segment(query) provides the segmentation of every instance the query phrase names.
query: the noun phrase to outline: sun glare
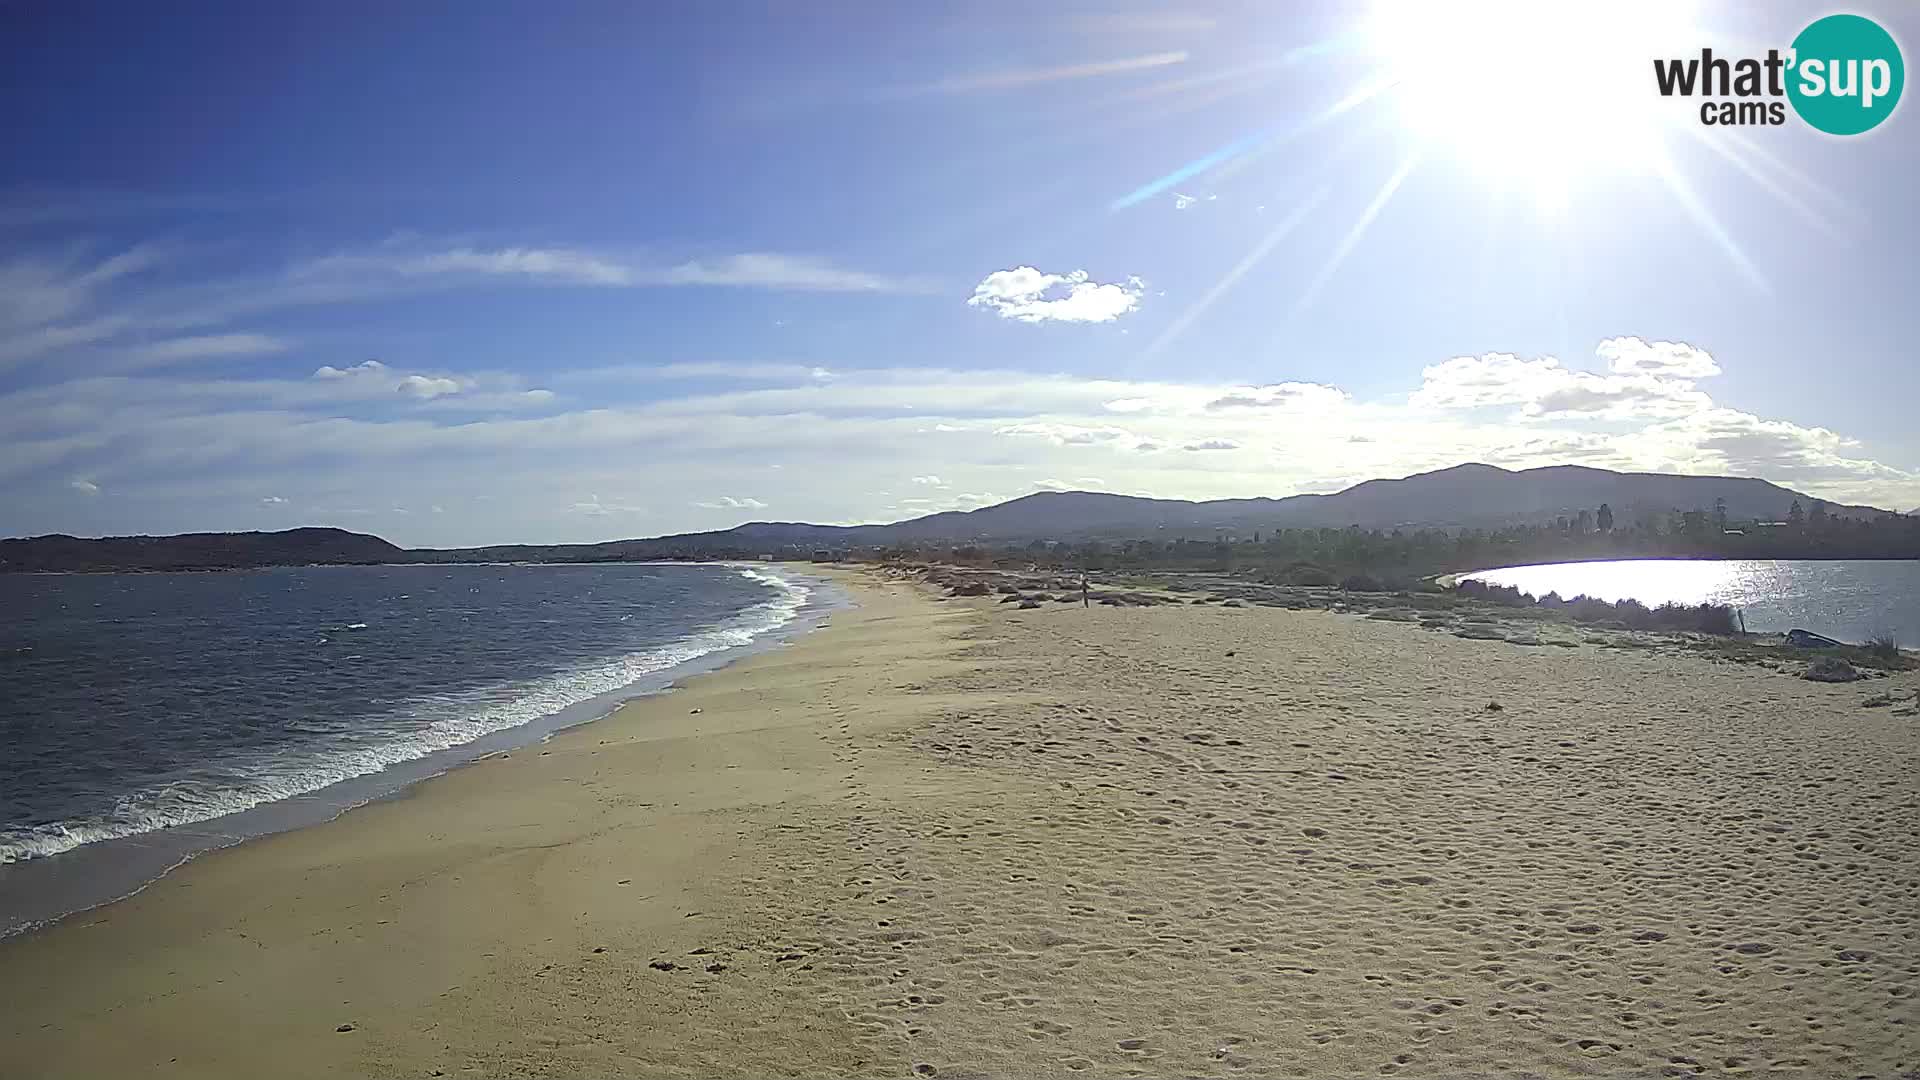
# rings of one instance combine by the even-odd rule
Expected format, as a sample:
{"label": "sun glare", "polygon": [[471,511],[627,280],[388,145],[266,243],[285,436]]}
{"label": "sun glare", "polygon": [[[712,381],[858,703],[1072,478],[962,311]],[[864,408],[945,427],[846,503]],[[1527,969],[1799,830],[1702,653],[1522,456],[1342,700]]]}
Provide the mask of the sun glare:
{"label": "sun glare", "polygon": [[1563,207],[1572,188],[1596,176],[1651,170],[1659,155],[1660,101],[1652,91],[1649,62],[1673,42],[1690,42],[1691,13],[1679,2],[1556,3],[1537,0],[1483,0],[1464,4],[1384,3],[1371,14],[1365,36],[1392,85],[1388,93],[1408,129],[1419,139],[1453,155],[1497,187],[1531,195],[1543,207]]}

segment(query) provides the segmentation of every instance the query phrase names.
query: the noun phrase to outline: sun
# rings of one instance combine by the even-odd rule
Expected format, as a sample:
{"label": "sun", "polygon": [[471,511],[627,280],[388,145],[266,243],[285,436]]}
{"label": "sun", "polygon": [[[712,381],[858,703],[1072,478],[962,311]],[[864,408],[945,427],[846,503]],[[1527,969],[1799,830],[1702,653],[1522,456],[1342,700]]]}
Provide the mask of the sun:
{"label": "sun", "polygon": [[1657,168],[1663,112],[1652,82],[1651,60],[1678,45],[1699,44],[1688,5],[1677,0],[1623,0],[1602,4],[1533,0],[1472,0],[1460,3],[1416,2],[1381,3],[1369,16],[1362,36],[1382,71],[1386,95],[1407,129],[1422,143],[1448,153],[1491,185],[1528,194],[1544,208],[1564,207],[1574,190],[1593,179]]}

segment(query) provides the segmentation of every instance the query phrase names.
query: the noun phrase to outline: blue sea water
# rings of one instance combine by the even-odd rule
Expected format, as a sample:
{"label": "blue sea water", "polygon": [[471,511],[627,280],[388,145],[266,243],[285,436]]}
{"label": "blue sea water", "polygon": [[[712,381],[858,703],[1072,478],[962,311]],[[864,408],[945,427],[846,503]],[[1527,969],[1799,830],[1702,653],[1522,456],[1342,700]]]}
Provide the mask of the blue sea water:
{"label": "blue sea water", "polygon": [[[0,576],[0,816],[0,934],[93,893],[131,888],[121,867],[141,864],[144,879],[204,847],[296,822],[262,812],[343,792],[313,820],[417,778],[422,761],[439,770],[527,731],[532,736],[604,713],[620,696],[658,688],[677,674],[791,631],[820,605],[823,583],[769,568],[705,564],[319,567],[207,573]],[[63,882],[60,892],[75,894],[53,905],[29,875],[101,848],[115,849],[111,868],[94,858],[85,883]]]}
{"label": "blue sea water", "polygon": [[1517,589],[1539,597],[1552,591],[1567,599],[1582,595],[1613,602],[1630,598],[1647,605],[1715,603],[1739,609],[1750,632],[1781,632],[1798,627],[1851,643],[1891,634],[1905,647],[1920,646],[1920,561],[1764,560],[1623,560],[1517,566],[1463,576]]}

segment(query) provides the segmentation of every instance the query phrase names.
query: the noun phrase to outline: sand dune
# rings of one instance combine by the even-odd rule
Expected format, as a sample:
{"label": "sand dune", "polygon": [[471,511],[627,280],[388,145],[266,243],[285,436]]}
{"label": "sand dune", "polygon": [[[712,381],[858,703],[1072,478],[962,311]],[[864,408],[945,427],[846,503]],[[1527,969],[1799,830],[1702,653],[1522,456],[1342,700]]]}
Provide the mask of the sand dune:
{"label": "sand dune", "polygon": [[0,1027],[19,1075],[240,1075],[274,1062],[280,1075],[1457,1076],[1905,1076],[1920,1070],[1919,720],[1863,700],[1915,692],[1920,675],[1841,687],[1646,649],[1532,648],[1322,612],[1192,606],[1015,610],[984,599],[934,602],[898,581],[861,585],[864,607],[825,632],[535,749],[424,785],[415,797],[205,859],[132,901],[0,949]]}

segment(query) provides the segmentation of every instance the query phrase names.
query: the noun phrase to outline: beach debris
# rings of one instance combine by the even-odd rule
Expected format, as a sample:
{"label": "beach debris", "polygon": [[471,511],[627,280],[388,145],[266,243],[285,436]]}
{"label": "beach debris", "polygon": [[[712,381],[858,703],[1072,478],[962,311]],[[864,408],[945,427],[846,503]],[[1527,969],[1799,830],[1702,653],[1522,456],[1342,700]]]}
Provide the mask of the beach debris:
{"label": "beach debris", "polygon": [[1853,682],[1862,677],[1851,664],[1844,660],[1836,657],[1820,657],[1809,665],[1803,676],[1805,680],[1833,683]]}
{"label": "beach debris", "polygon": [[338,1025],[335,1030],[338,1033],[346,1033],[355,1030],[355,1025],[349,1022]]}
{"label": "beach debris", "polygon": [[1237,654],[1235,650],[1227,650],[1224,654],[1225,657],[1233,657]]}
{"label": "beach debris", "polygon": [[1887,707],[1895,704],[1897,699],[1890,693],[1882,693],[1864,699],[1861,703],[1863,707],[1868,708]]}
{"label": "beach debris", "polygon": [[1483,709],[1487,712],[1501,712],[1504,708],[1499,702],[1489,702]]}
{"label": "beach debris", "polygon": [[692,708],[689,713],[691,715],[701,714],[703,710],[699,708]]}
{"label": "beach debris", "polygon": [[650,968],[664,972],[670,972],[678,969],[678,965],[670,961],[664,960],[655,960],[649,963]]}
{"label": "beach debris", "polygon": [[1844,646],[1839,641],[1798,628],[1789,630],[1785,636],[1785,645],[1802,648],[1839,648]]}

